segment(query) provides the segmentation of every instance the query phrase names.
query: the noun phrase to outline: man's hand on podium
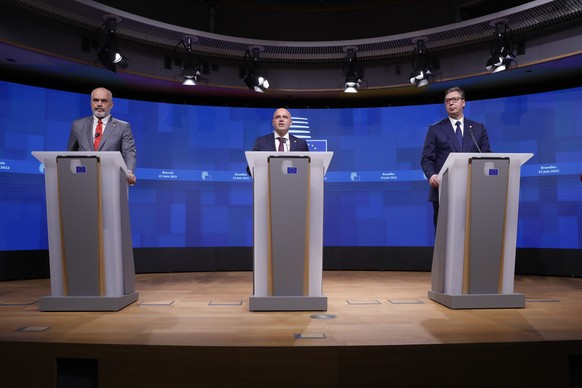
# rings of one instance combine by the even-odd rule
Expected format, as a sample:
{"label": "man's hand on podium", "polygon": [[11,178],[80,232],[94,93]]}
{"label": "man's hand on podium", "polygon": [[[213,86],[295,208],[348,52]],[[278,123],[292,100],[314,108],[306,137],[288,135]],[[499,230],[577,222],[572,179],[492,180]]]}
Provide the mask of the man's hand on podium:
{"label": "man's hand on podium", "polygon": [[430,186],[435,187],[439,187],[438,176],[439,175],[435,174],[430,177],[429,182]]}
{"label": "man's hand on podium", "polygon": [[137,179],[133,171],[129,170],[128,169],[129,174],[128,178],[128,182],[130,185],[134,185],[136,183]]}

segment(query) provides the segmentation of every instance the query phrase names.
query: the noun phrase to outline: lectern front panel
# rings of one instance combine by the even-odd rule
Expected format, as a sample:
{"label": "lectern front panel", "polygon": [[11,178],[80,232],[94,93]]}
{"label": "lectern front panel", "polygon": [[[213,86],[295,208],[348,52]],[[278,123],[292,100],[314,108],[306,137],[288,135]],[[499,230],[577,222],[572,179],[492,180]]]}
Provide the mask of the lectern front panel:
{"label": "lectern front panel", "polygon": [[269,166],[269,246],[269,258],[272,289],[272,295],[279,296],[299,296],[308,295],[309,265],[309,214],[310,204],[309,200],[310,178],[310,158],[306,156],[272,156],[268,158]]}
{"label": "lectern front panel", "polygon": [[65,294],[69,296],[98,296],[103,294],[102,273],[103,267],[101,197],[100,172],[100,159],[95,156],[78,156],[76,157],[57,157],[58,191],[61,232],[62,255],[65,284]]}
{"label": "lectern front panel", "polygon": [[468,264],[465,272],[468,278],[464,288],[471,294],[494,294],[500,292],[503,261],[504,228],[506,215],[509,171],[509,158],[471,158],[469,166],[469,178],[467,201],[467,224],[465,256]]}

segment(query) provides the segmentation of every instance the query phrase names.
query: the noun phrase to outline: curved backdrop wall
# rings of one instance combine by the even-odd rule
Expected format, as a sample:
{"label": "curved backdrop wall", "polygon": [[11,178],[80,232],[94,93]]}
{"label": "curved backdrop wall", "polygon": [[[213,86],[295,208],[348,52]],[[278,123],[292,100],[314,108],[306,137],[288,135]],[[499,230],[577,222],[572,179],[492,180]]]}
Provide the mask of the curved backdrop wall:
{"label": "curved backdrop wall", "polygon": [[[251,150],[255,137],[271,132],[272,109],[181,105],[114,98],[113,116],[132,123],[138,150],[137,185],[130,189],[130,209],[134,247],[139,248],[225,247],[252,247],[252,182],[246,173],[245,150]],[[427,201],[427,184],[420,168],[421,148],[428,125],[445,116],[443,104],[398,107],[339,109],[293,109],[293,133],[308,137],[313,151],[326,150],[335,152],[325,183],[324,244],[328,247],[431,247],[433,243],[432,207]],[[467,90],[466,117],[486,124],[494,152],[532,152],[535,156],[523,166],[517,245],[522,248],[581,249],[582,184],[579,179],[582,167],[582,87],[543,93],[471,102],[471,91]],[[89,95],[0,82],[0,251],[47,250],[46,214],[42,168],[30,152],[38,150],[65,150],[72,120],[90,114]]]}

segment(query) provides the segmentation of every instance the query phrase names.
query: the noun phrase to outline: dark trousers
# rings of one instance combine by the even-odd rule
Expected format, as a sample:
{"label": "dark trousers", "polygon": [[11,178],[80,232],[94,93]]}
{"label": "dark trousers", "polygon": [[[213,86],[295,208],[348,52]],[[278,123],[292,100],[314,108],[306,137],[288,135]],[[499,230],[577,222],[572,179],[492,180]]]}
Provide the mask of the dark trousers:
{"label": "dark trousers", "polygon": [[433,220],[435,229],[435,233],[436,233],[436,229],[438,218],[439,206],[439,202],[433,202]]}

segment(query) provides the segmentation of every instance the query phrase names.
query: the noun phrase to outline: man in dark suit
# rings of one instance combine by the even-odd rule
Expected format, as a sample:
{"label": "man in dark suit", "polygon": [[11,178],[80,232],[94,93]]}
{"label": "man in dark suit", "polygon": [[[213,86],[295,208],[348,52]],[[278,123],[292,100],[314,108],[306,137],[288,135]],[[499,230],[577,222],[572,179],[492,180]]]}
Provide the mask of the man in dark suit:
{"label": "man in dark suit", "polygon": [[436,123],[429,126],[424,143],[421,160],[421,166],[430,186],[429,201],[433,203],[434,215],[433,214],[435,229],[437,224],[439,204],[439,196],[437,175],[451,152],[463,152],[468,153],[491,152],[487,131],[483,124],[465,118],[463,113],[466,104],[464,91],[457,86],[446,90],[444,102],[448,117]]}
{"label": "man in dark suit", "polygon": [[135,171],[136,161],[136,149],[130,123],[113,118],[110,114],[113,104],[112,93],[106,89],[101,87],[93,90],[91,94],[91,108],[94,115],[76,120],[72,123],[70,135],[67,148],[70,151],[120,151],[129,172],[128,182],[133,185],[136,181]]}
{"label": "man in dark suit", "polygon": [[272,123],[275,132],[257,138],[254,143],[253,147],[253,151],[309,151],[307,143],[305,140],[289,134],[289,129],[292,123],[290,112],[286,109],[280,108],[274,112]]}

